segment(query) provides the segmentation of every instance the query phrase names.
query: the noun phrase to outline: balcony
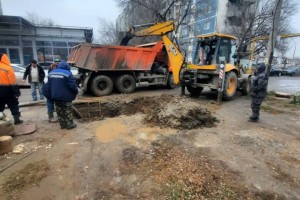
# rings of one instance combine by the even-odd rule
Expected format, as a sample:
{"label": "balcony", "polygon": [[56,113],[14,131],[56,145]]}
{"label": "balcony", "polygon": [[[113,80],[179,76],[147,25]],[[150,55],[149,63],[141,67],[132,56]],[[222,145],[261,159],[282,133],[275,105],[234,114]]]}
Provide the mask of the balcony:
{"label": "balcony", "polygon": [[228,16],[227,18],[230,25],[233,26],[241,26],[241,21],[242,23],[241,17],[235,16]]}
{"label": "balcony", "polygon": [[229,0],[230,3],[238,5],[245,5],[249,6],[256,3],[258,1],[256,0]]}

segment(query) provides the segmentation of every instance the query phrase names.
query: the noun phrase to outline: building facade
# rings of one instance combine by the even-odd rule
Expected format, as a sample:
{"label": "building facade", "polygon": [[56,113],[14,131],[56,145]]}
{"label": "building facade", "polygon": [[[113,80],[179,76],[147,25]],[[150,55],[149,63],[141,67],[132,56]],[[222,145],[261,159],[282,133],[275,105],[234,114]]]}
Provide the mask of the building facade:
{"label": "building facade", "polygon": [[37,26],[32,24],[24,18],[17,16],[2,16],[0,18],[0,53],[6,53],[10,59],[12,63],[24,64],[27,65],[32,59],[36,59],[40,63],[49,62],[53,62],[56,58],[64,60],[67,60],[72,47],[83,42],[92,42],[93,38],[93,28],[64,27],[60,26]]}
{"label": "building facade", "polygon": [[208,34],[213,33],[221,33],[230,34],[234,35],[233,28],[236,29],[240,27],[241,17],[246,3],[248,9],[255,9],[255,5],[257,2],[257,0],[195,0],[192,14],[187,18],[188,22],[185,25],[181,25],[179,33],[180,39],[180,46],[186,51],[187,55],[187,61],[191,61],[196,47],[196,39],[198,35]]}

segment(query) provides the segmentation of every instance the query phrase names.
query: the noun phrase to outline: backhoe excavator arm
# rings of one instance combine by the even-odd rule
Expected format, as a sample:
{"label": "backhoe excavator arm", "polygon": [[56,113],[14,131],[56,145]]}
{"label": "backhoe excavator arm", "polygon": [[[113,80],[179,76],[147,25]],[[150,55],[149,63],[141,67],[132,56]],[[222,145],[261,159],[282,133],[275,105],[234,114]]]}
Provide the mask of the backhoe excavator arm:
{"label": "backhoe excavator arm", "polygon": [[[180,80],[179,79],[179,73],[184,61],[184,59],[181,53],[176,45],[168,38],[167,34],[173,31],[174,31],[174,26],[173,21],[169,21],[165,22],[152,24],[137,25],[130,28],[125,37],[121,40],[121,45],[125,46],[128,44],[129,40],[135,37],[157,36],[162,36],[163,41],[169,58],[170,64],[172,66],[169,66],[172,70],[175,84],[178,84]],[[136,31],[134,30],[139,27],[144,27],[146,26],[151,26],[147,28],[139,31],[134,32]]]}

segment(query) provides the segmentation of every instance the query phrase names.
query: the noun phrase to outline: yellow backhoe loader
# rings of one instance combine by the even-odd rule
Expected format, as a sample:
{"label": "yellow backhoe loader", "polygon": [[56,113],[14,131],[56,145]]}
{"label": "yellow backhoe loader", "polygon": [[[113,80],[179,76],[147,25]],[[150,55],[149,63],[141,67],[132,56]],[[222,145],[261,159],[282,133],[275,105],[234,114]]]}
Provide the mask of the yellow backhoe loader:
{"label": "yellow backhoe loader", "polygon": [[197,96],[201,93],[204,87],[208,87],[212,90],[217,90],[222,94],[223,98],[228,100],[234,96],[238,89],[243,94],[248,94],[250,87],[250,74],[246,74],[241,67],[236,66],[235,53],[236,55],[236,38],[233,36],[225,34],[213,33],[215,34],[199,35],[197,38],[197,42],[195,52],[192,63],[188,64],[186,68],[182,70],[181,84],[184,92],[185,86],[192,95]]}
{"label": "yellow backhoe loader", "polygon": [[[224,99],[229,99],[234,96],[237,90],[240,90],[243,94],[247,94],[249,87],[249,79],[250,75],[243,73],[242,68],[236,67],[234,56],[236,52],[236,38],[232,36],[224,34],[217,34],[201,35],[196,38],[198,38],[196,46],[196,50],[193,58],[193,62],[183,67],[184,63],[184,58],[176,45],[168,38],[167,34],[174,31],[173,21],[161,22],[163,23],[140,25],[131,27],[128,33],[121,42],[121,45],[126,45],[130,39],[134,37],[157,36],[161,36],[165,46],[168,57],[173,73],[174,81],[176,84],[181,83],[182,87],[187,89],[192,95],[200,95],[200,94],[204,87],[208,87],[213,90],[224,88],[222,91]],[[149,26],[151,27],[138,31],[134,31],[139,27],[143,27],[145,26]],[[224,79],[224,82],[219,81]]]}

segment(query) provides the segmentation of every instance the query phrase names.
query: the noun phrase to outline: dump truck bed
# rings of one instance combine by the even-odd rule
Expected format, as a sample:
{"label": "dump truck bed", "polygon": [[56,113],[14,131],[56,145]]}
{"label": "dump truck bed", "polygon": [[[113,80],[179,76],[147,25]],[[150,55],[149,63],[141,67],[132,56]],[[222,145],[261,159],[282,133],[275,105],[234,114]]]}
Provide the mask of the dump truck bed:
{"label": "dump truck bed", "polygon": [[150,70],[157,55],[161,51],[163,46],[162,42],[157,42],[152,48],[138,47],[122,46],[104,45],[92,44],[88,43],[80,44],[74,47],[69,57],[68,62],[72,62],[75,63],[76,67],[93,71],[108,71],[112,70],[125,71],[132,71],[130,70],[141,71]]}

